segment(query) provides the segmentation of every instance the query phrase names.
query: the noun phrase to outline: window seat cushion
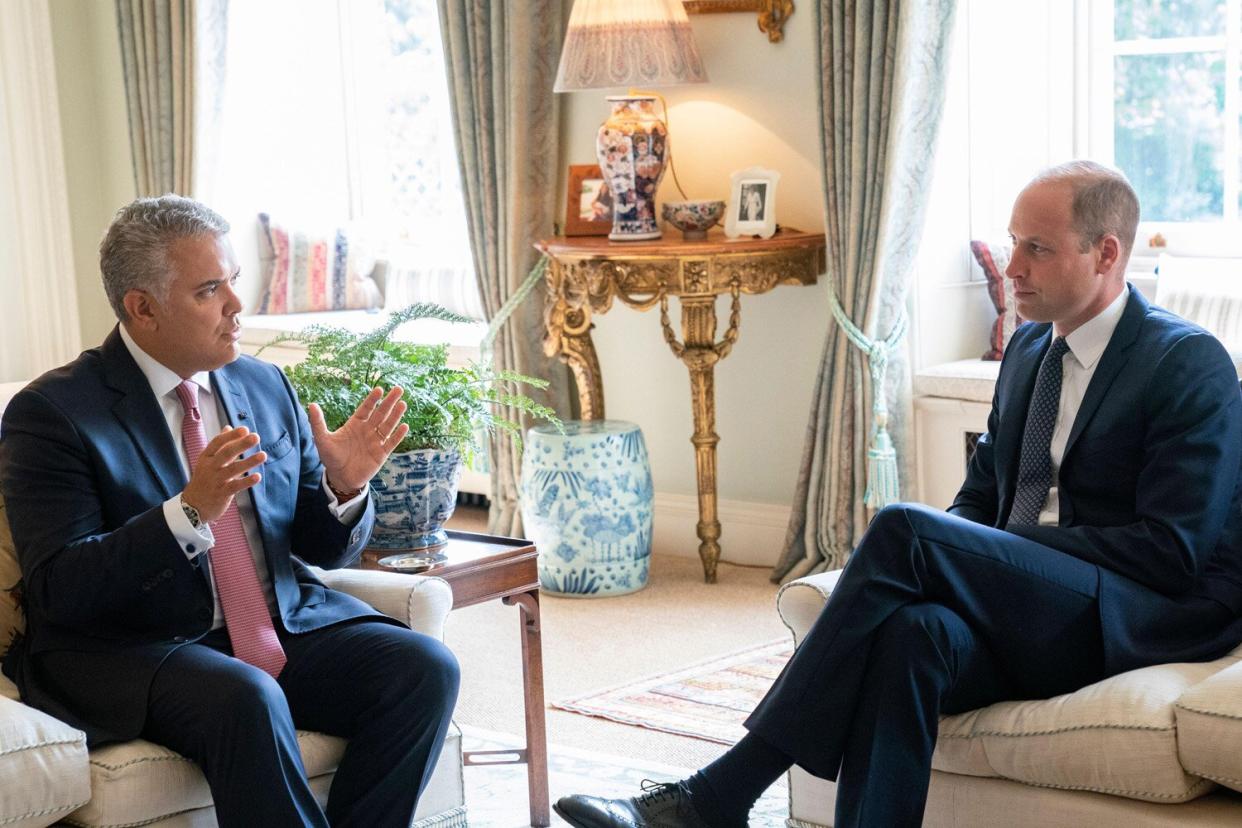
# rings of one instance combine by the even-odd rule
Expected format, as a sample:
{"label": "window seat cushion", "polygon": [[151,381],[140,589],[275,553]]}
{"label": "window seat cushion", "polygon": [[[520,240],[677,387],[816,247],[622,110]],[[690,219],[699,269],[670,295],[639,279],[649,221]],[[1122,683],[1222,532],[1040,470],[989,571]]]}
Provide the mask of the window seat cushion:
{"label": "window seat cushion", "polygon": [[1001,362],[979,359],[967,359],[927,367],[916,372],[913,378],[913,392],[915,396],[927,396],[990,403]]}

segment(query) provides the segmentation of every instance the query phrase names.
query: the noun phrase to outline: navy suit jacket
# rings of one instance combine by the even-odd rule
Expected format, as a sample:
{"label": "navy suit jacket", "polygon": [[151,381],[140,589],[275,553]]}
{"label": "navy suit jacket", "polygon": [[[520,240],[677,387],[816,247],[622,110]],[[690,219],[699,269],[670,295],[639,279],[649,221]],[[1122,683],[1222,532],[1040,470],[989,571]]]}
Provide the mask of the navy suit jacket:
{"label": "navy suit jacket", "polygon": [[[1148,302],[1131,288],[1123,314],[1096,368],[1070,432],[1059,475],[1059,523],[1055,526],[1020,526],[1009,531],[1097,566],[1100,574],[1100,610],[1107,667],[1114,672],[1175,657],[1208,659],[1236,644],[1241,633],[1235,624],[1206,640],[1187,640],[1188,633],[1169,620],[1205,601],[1223,604],[1236,616],[1242,612],[1242,403],[1236,370],[1224,347],[1206,331]],[[985,436],[980,439],[964,484],[948,511],[977,522],[1003,529],[1012,508],[1024,425],[1039,364],[1052,339],[1051,324],[1025,324],[1016,331],[1004,354]]]}
{"label": "navy suit jacket", "polygon": [[[162,659],[173,649],[208,633],[214,613],[207,555],[189,560],[166,524],[161,505],[187,485],[177,448],[150,385],[114,329],[103,345],[36,379],[9,402],[0,427],[0,482],[23,575],[27,631],[5,660],[26,701],[87,731],[93,742],[134,737],[142,728],[149,684]],[[331,512],[321,482],[323,471],[304,411],[281,370],[245,355],[210,375],[228,422],[257,431],[268,457],[261,469],[262,480],[244,496],[252,497],[270,578],[284,628],[296,634],[360,616],[386,618],[356,598],[324,587],[303,562],[334,569],[356,558],[368,540],[375,516],[371,501],[353,525],[343,525]],[[88,710],[66,709],[54,689],[87,681],[98,689],[98,704]],[[38,656],[53,651],[77,653],[75,675],[45,675]]]}

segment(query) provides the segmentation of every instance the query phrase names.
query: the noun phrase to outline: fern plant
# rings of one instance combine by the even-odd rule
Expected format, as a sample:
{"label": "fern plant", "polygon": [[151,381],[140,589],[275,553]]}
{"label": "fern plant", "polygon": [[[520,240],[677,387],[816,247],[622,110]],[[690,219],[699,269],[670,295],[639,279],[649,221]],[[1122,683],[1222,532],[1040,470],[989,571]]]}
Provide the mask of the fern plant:
{"label": "fern plant", "polygon": [[306,346],[307,357],[298,364],[283,369],[302,401],[319,403],[329,429],[339,428],[374,387],[402,386],[408,407],[401,420],[411,429],[396,449],[397,453],[421,449],[455,449],[469,463],[480,447],[480,436],[502,430],[520,443],[520,424],[496,415],[495,408],[502,405],[561,426],[555,412],[520,392],[523,386],[544,389],[548,381],[478,363],[459,368],[448,366],[448,346],[395,341],[391,336],[400,325],[417,319],[435,319],[457,323],[472,321],[433,303],[417,303],[391,314],[385,324],[370,333],[359,334],[336,326],[316,325],[297,333],[284,334],[267,343],[263,348],[293,342]]}

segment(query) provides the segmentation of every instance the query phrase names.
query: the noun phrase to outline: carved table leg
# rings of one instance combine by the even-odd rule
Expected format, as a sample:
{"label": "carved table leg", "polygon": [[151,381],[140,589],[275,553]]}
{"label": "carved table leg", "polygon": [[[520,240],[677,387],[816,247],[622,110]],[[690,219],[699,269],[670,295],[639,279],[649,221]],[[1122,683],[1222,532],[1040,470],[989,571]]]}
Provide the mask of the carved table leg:
{"label": "carved table leg", "polygon": [[578,390],[580,409],[580,417],[585,420],[604,419],[604,398],[602,386],[602,376],[597,355],[590,336],[589,323],[582,334],[575,335],[567,333],[562,334],[561,343],[560,359],[567,363],[573,373]]}
{"label": "carved table leg", "polygon": [[579,271],[553,258],[547,270],[547,298],[545,304],[543,349],[546,356],[557,357],[571,368],[578,389],[581,419],[604,419],[604,402],[601,371],[590,333],[592,325],[588,286],[580,280],[576,280],[568,275]]}
{"label": "carved table leg", "polygon": [[518,604],[522,633],[522,653],[525,713],[526,757],[528,772],[529,806],[532,826],[546,826],[550,824],[546,734],[540,620],[539,594],[537,590],[503,598],[504,604]]}
{"label": "carved table leg", "polygon": [[682,298],[682,321],[685,346],[680,356],[690,370],[693,413],[695,431],[691,441],[695,448],[699,509],[699,520],[696,528],[700,542],[699,551],[706,583],[714,583],[717,579],[717,565],[721,551],[718,541],[721,534],[721,526],[717,514],[716,448],[720,437],[715,433],[714,384],[714,366],[720,358],[714,343],[716,321],[714,296]]}

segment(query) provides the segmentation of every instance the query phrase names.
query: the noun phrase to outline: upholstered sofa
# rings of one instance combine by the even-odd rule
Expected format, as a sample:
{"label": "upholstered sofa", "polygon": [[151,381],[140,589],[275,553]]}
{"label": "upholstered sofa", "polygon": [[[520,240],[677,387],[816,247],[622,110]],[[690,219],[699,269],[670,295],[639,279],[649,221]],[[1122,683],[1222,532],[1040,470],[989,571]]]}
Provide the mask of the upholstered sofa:
{"label": "upholstered sofa", "polygon": [[[924,825],[930,828],[1046,828],[1088,826],[1095,828],[1242,826],[1242,703],[1242,647],[1225,657],[1209,663],[1159,665],[1122,674],[1066,695],[1045,700],[1006,702],[941,719]],[[777,604],[781,616],[799,644],[821,611],[840,575],[839,570],[798,579],[780,588]],[[814,778],[796,768],[790,774],[790,828],[833,826],[835,784]]]}
{"label": "upholstered sofa", "polygon": [[[142,739],[87,751],[84,733],[22,703],[14,683],[0,674],[0,826],[7,828],[35,828],[57,823],[95,828],[148,825],[164,828],[204,828],[216,825],[209,788],[197,766],[180,755]],[[349,592],[421,632],[440,637],[453,599],[449,586],[438,578],[351,570],[318,572],[327,585]],[[415,815],[415,828],[466,825],[459,731],[453,728]],[[23,622],[18,601],[19,571],[4,505],[0,498],[0,657],[6,651]],[[342,739],[312,732],[299,732],[299,740],[312,787],[323,802],[346,743]],[[0,410],[22,385],[0,384]]]}

